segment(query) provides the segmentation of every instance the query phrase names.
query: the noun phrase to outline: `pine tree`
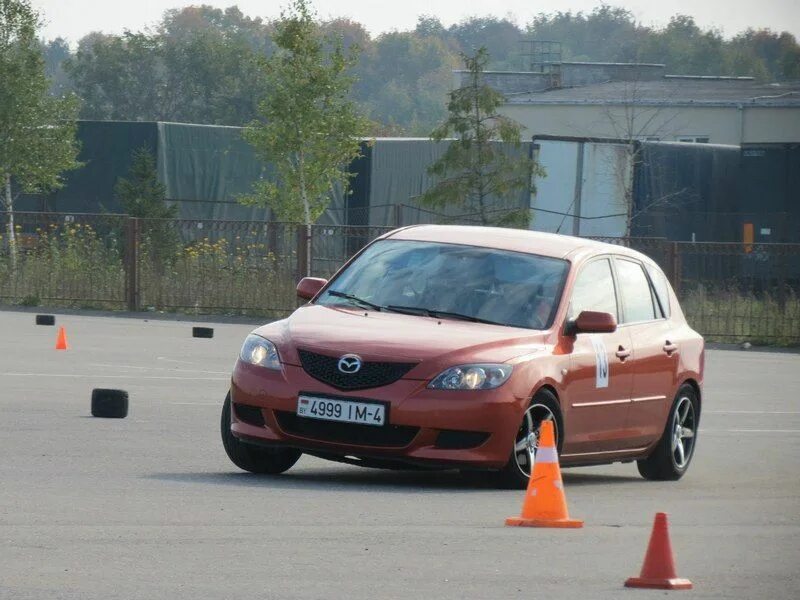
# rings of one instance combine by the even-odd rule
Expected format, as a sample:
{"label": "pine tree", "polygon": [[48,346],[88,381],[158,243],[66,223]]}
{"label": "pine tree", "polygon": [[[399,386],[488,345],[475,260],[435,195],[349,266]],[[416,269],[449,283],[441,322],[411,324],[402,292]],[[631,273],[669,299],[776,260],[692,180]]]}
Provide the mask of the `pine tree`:
{"label": "pine tree", "polygon": [[520,147],[521,126],[511,119],[498,113],[497,109],[505,102],[502,94],[482,82],[482,75],[489,59],[486,49],[482,47],[472,56],[462,55],[470,76],[466,85],[451,92],[449,96],[447,120],[430,135],[437,141],[455,137],[441,157],[429,167],[429,173],[442,179],[421,197],[421,204],[440,209],[450,206],[457,206],[477,215],[482,224],[526,226],[529,219],[529,210],[523,208],[494,212],[489,205],[490,199],[509,199],[523,190],[534,192],[532,177],[544,173],[533,159],[526,156],[511,156],[503,146]]}

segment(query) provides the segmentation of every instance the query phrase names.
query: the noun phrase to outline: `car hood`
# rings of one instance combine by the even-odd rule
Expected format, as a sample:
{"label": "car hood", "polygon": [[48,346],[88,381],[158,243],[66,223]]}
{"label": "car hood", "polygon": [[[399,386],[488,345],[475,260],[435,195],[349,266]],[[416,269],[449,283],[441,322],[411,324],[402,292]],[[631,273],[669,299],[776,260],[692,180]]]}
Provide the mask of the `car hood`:
{"label": "car hood", "polygon": [[289,318],[260,327],[254,332],[276,343],[283,363],[300,365],[297,348],[334,356],[351,353],[359,355],[364,361],[416,362],[420,365],[409,373],[409,377],[428,377],[432,373],[456,364],[488,362],[500,363],[541,350],[546,335],[539,331],[438,318],[307,304],[295,311]]}

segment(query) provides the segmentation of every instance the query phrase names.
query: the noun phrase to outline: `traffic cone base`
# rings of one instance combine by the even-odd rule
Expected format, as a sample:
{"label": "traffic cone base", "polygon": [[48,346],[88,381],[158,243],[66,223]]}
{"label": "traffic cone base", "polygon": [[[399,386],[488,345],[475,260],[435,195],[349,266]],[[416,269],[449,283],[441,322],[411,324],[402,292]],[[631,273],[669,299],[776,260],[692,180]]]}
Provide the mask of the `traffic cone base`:
{"label": "traffic cone base", "polygon": [[653,579],[637,577],[632,577],[625,581],[625,587],[636,588],[675,590],[684,590],[693,588],[693,584],[687,579],[678,578],[662,579]]}
{"label": "traffic cone base", "polygon": [[505,520],[506,526],[561,528],[583,528],[583,521],[569,518],[560,471],[555,441],[554,421],[543,421],[541,425],[539,444],[524,500],[521,515],[517,517],[511,517]]}
{"label": "traffic cone base", "polygon": [[505,524],[508,526],[531,527],[564,528],[582,528],[584,524],[584,521],[575,519],[558,519],[554,520],[532,519],[526,519],[519,517],[511,517],[506,519]]}
{"label": "traffic cone base", "polygon": [[692,583],[687,579],[677,577],[668,529],[668,522],[666,513],[656,513],[653,528],[642,568],[638,577],[632,577],[626,580],[625,586],[632,588],[642,588],[672,590],[681,590],[692,589]]}

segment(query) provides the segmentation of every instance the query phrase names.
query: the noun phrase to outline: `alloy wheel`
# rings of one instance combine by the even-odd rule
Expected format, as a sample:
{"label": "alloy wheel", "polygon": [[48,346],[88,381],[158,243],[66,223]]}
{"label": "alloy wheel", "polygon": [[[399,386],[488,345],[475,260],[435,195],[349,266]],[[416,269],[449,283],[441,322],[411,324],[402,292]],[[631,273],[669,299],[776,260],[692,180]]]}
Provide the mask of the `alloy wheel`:
{"label": "alloy wheel", "polygon": [[672,456],[676,466],[679,469],[684,469],[688,464],[692,456],[695,441],[696,423],[695,409],[691,399],[685,396],[680,398],[676,406],[673,417],[672,436]]}
{"label": "alloy wheel", "polygon": [[542,421],[556,421],[551,409],[545,405],[534,403],[526,411],[515,440],[515,455],[517,467],[525,477],[529,477],[535,462],[535,457],[539,442]]}

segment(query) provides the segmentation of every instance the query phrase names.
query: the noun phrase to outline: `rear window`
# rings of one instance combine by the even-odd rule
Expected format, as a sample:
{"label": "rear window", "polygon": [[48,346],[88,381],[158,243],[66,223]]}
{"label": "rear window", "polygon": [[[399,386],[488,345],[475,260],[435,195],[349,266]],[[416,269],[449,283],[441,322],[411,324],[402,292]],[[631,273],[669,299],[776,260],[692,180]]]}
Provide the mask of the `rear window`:
{"label": "rear window", "polygon": [[664,317],[669,318],[671,313],[670,308],[668,285],[666,278],[661,270],[651,265],[646,265],[647,271],[653,284],[654,289]]}
{"label": "rear window", "polygon": [[624,259],[616,259],[619,288],[623,303],[624,317],[624,322],[628,323],[652,320],[656,318],[654,300],[648,280],[642,267],[639,263]]}

